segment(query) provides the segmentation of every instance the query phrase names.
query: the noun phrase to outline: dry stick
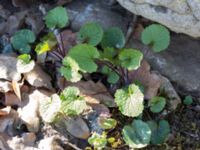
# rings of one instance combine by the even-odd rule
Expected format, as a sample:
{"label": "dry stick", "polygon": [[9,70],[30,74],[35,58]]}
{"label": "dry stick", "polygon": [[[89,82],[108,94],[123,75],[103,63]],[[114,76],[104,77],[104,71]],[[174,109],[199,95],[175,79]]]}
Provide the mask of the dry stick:
{"label": "dry stick", "polygon": [[[136,24],[137,20],[137,17],[138,16],[134,15],[132,20],[129,25],[126,35],[126,42],[125,47],[126,47],[128,43],[131,38],[131,36],[134,31]],[[125,85],[129,85],[130,80],[129,82],[128,70],[126,69],[122,69],[122,74],[123,72],[125,79],[124,77]]]}
{"label": "dry stick", "polygon": [[73,144],[68,141],[65,141],[65,143],[71,147],[76,150],[83,150],[77,147],[77,146]]}

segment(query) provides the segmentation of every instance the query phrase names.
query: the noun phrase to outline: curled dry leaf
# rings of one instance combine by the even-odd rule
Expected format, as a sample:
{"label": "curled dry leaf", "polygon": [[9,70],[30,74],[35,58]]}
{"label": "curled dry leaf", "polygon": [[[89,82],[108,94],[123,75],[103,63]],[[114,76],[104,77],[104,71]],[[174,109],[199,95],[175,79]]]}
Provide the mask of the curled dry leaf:
{"label": "curled dry leaf", "polygon": [[35,65],[34,69],[27,73],[24,73],[24,77],[26,81],[27,80],[29,84],[30,84],[35,87],[45,87],[49,89],[52,89],[51,81],[51,77],[43,71],[41,67],[39,65]]}
{"label": "curled dry leaf", "polygon": [[91,103],[96,104],[101,103],[106,105],[107,106],[111,107],[115,107],[116,105],[113,98],[104,85],[100,82],[98,82],[96,83],[90,80],[88,81],[82,81],[75,83],[70,83],[67,85],[74,86],[75,86],[79,88],[80,92],[81,95],[84,96],[87,103]]}
{"label": "curled dry leaf", "polygon": [[24,97],[22,97],[22,108],[19,108],[18,111],[22,120],[27,126],[28,130],[32,132],[37,132],[39,129],[39,112],[38,114],[39,109],[39,105],[40,101],[44,101],[45,100],[50,96],[52,95],[52,93],[42,90],[34,90],[32,93],[28,94],[24,94]]}
{"label": "curled dry leaf", "polygon": [[143,60],[141,64],[140,68],[134,71],[130,71],[129,73],[129,77],[132,82],[137,81],[138,81],[143,85],[145,89],[144,93],[145,97],[145,99],[150,99],[155,96],[156,96],[160,87],[161,83],[161,79],[157,74],[150,71],[150,66],[147,61]]}
{"label": "curled dry leaf", "polygon": [[[75,137],[82,139],[87,139],[89,137],[90,133],[89,129],[86,123],[82,118],[78,117],[74,118],[76,117],[70,118],[71,117],[67,117],[60,119],[60,120],[56,125],[56,127],[60,130],[61,130],[62,134],[63,133],[69,134],[67,133],[68,132]],[[67,132],[66,131],[64,130],[67,130]]]}
{"label": "curled dry leaf", "polygon": [[5,93],[6,93],[13,90],[11,82],[3,80],[0,80],[0,92]]}
{"label": "curled dry leaf", "polygon": [[13,80],[18,81],[21,79],[21,75],[18,71],[17,73],[17,66],[16,68],[17,60],[15,57],[4,55],[0,55],[0,79],[8,80],[9,81],[13,81]]}
{"label": "curled dry leaf", "polygon": [[17,81],[13,80],[12,83],[12,87],[14,92],[21,101],[21,93],[20,89],[23,84],[23,79],[21,83],[20,83]]}

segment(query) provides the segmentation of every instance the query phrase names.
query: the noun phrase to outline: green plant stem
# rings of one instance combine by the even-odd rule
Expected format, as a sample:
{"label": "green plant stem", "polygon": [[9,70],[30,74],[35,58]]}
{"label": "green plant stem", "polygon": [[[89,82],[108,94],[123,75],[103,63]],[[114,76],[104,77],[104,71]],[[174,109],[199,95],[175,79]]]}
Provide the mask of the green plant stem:
{"label": "green plant stem", "polygon": [[120,74],[120,73],[111,63],[107,61],[98,60],[96,61],[104,65],[105,65],[111,69],[113,70],[111,71],[113,71],[119,75],[121,79],[122,78],[124,77]]}

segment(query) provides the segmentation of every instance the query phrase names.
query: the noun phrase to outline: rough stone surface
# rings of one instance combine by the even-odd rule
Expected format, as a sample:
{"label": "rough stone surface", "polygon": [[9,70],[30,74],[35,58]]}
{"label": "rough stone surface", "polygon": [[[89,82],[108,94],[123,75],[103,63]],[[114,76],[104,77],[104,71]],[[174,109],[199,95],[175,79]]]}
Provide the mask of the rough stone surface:
{"label": "rough stone surface", "polygon": [[128,23],[131,18],[128,16],[131,16],[131,14],[127,11],[123,9],[122,8],[120,5],[112,5],[109,0],[74,0],[66,6],[70,17],[71,23],[71,28],[76,31],[84,24],[88,22],[98,22],[105,28],[116,26],[121,28],[124,32],[126,32]]}
{"label": "rough stone surface", "polygon": [[200,97],[200,53],[199,46],[200,48],[200,43],[199,41],[184,35],[178,35],[176,34],[171,36],[171,43],[168,49],[165,51],[159,53],[155,53],[146,47],[137,40],[135,39],[130,40],[129,47],[132,47],[140,49],[145,53],[145,57],[151,65],[153,69],[158,71],[163,75],[164,75],[170,79],[174,84],[178,92],[182,92],[182,94],[186,95],[191,94],[191,95],[196,97]]}
{"label": "rough stone surface", "polygon": [[130,11],[135,14],[140,15],[151,20],[158,22],[166,26],[172,30],[178,33],[184,33],[189,35],[193,37],[200,37],[200,1],[198,0],[118,0],[119,3],[124,7]]}

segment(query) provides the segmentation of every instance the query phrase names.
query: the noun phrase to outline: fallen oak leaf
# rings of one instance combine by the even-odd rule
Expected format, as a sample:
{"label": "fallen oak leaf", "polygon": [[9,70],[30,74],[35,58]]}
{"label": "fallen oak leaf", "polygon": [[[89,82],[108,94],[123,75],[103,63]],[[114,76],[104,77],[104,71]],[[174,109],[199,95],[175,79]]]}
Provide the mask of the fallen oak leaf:
{"label": "fallen oak leaf", "polygon": [[38,114],[39,109],[39,105],[41,101],[44,101],[49,98],[52,94],[53,93],[43,90],[35,90],[29,93],[24,93],[23,97],[22,98],[22,104],[21,108],[18,108],[18,111],[20,115],[20,119],[25,123],[29,131],[34,132],[38,132],[39,128],[40,119],[39,118],[39,112]]}

